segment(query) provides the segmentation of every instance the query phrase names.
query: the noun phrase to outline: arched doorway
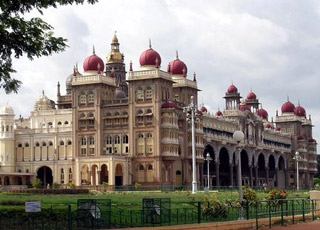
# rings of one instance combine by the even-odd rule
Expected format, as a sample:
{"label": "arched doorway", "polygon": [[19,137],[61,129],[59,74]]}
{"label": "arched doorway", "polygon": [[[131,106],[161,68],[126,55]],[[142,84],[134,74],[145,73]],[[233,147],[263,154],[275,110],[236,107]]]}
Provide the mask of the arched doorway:
{"label": "arched doorway", "polygon": [[89,167],[87,165],[83,165],[81,169],[81,184],[87,185],[90,184],[89,171]]}
{"label": "arched doorway", "polygon": [[104,182],[108,183],[108,170],[106,165],[104,163],[101,167],[100,178],[100,184],[104,184],[102,183]]}
{"label": "arched doorway", "polygon": [[229,154],[226,148],[223,147],[220,149],[219,158],[220,163],[219,168],[219,181],[221,186],[229,186],[231,185],[230,176],[230,167]]}
{"label": "arched doorway", "polygon": [[5,176],[4,179],[4,185],[10,185],[10,180],[8,176]]}
{"label": "arched doorway", "polygon": [[177,170],[176,173],[176,186],[180,187],[181,185],[182,187],[182,174],[180,170]]}
{"label": "arched doorway", "polygon": [[38,177],[41,181],[42,183],[42,187],[43,186],[45,187],[48,183],[51,186],[53,182],[53,179],[52,172],[51,168],[50,168],[46,166],[42,166],[44,167],[40,167],[37,172],[37,179]]}
{"label": "arched doorway", "polygon": [[123,175],[122,166],[119,164],[116,165],[115,176],[115,185],[118,186],[122,186],[123,184]]}
{"label": "arched doorway", "polygon": [[285,164],[283,156],[280,156],[279,159],[278,166],[279,172],[277,184],[277,187],[281,189],[285,189]]}
{"label": "arched doorway", "polygon": [[[216,179],[216,172],[215,160],[215,156],[213,148],[209,145],[207,145],[204,150],[203,154],[203,158],[206,158],[208,152],[210,155],[211,161],[210,161],[209,165],[210,173],[209,171],[210,181],[210,185],[213,186],[217,186]],[[203,179],[202,181],[204,186],[208,186],[207,178],[208,172],[208,165],[206,161],[204,161],[203,166]]]}
{"label": "arched doorway", "polygon": [[91,178],[92,178],[91,185],[97,185],[99,183],[98,178],[98,174],[97,176],[98,170],[98,166],[96,165],[92,165],[91,172],[92,173]]}
{"label": "arched doorway", "polygon": [[249,179],[250,176],[248,175],[250,174],[249,169],[249,161],[247,152],[244,150],[242,150],[241,153],[241,173],[242,179],[241,177],[242,185],[248,185],[250,184]]}

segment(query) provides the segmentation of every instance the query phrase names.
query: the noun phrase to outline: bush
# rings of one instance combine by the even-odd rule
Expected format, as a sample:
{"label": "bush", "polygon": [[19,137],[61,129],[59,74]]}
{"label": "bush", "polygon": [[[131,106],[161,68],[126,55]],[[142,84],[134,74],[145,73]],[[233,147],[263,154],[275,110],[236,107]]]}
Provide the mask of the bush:
{"label": "bush", "polygon": [[108,190],[108,186],[109,186],[107,182],[103,182],[102,184],[104,188],[104,191],[107,191]]}
{"label": "bush", "polygon": [[134,186],[135,190],[137,190],[141,187],[141,183],[140,185],[137,181]]}
{"label": "bush", "polygon": [[227,218],[228,216],[228,212],[227,207],[224,203],[217,199],[217,198],[214,194],[212,195],[208,195],[204,197],[203,201],[203,205],[202,209],[203,213],[206,217],[210,219],[223,218]]}
{"label": "bush", "polygon": [[288,195],[286,191],[285,190],[281,190],[277,188],[272,190],[268,193],[268,194],[266,198],[268,200],[273,200],[286,199]]}
{"label": "bush", "polygon": [[56,182],[54,182],[52,186],[54,190],[55,189],[58,189],[60,186],[60,184]]}
{"label": "bush", "polygon": [[245,187],[243,190],[243,200],[244,206],[246,206],[250,204],[251,203],[256,203],[257,199],[257,195],[256,191],[255,191],[252,189],[248,187]]}
{"label": "bush", "polygon": [[34,188],[38,189],[42,187],[42,181],[38,178],[34,179],[34,181],[32,183],[33,188]]}
{"label": "bush", "polygon": [[73,183],[72,182],[68,183],[68,188],[73,189],[77,188],[75,187],[77,186]]}

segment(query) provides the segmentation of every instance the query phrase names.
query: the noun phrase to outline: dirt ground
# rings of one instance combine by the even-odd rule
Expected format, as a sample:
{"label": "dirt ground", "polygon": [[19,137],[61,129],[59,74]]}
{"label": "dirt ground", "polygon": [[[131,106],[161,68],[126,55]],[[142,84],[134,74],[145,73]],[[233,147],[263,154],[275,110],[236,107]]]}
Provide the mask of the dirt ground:
{"label": "dirt ground", "polygon": [[[313,221],[315,222],[300,223],[292,225],[292,224],[284,226],[280,226],[278,225],[274,226],[273,225],[271,229],[268,227],[270,226],[260,227],[259,226],[259,230],[261,229],[262,230],[270,229],[270,230],[320,230],[320,221]],[[250,229],[252,230],[252,228],[247,229],[249,230]]]}

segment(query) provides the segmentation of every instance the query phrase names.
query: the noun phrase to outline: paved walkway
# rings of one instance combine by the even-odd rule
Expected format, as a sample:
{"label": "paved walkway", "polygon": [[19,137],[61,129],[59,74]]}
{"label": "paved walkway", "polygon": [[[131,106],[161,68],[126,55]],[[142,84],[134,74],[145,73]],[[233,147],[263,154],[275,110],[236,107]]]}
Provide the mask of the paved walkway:
{"label": "paved walkway", "polygon": [[[259,230],[264,230],[268,229],[273,230],[320,230],[320,221],[313,221],[315,222],[300,223],[291,225],[283,226],[272,226],[272,228],[270,229],[268,226],[263,227],[259,227]],[[251,229],[253,228],[249,228],[247,229]]]}

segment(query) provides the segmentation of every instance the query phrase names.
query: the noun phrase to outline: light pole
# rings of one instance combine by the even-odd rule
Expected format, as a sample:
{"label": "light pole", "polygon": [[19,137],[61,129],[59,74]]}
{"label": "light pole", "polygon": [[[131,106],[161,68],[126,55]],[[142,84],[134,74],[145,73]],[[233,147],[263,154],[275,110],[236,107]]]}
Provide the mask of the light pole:
{"label": "light pole", "polygon": [[296,175],[297,183],[297,190],[299,190],[299,161],[302,157],[300,155],[298,151],[295,153],[295,157],[292,158],[296,160],[296,167],[297,165],[296,170],[296,171],[297,177]]}
{"label": "light pole", "polygon": [[242,131],[238,130],[233,133],[233,139],[237,144],[236,154],[238,155],[238,178],[237,178],[239,190],[239,200],[240,204],[239,215],[239,220],[241,220],[243,219],[242,214],[242,203],[243,199],[242,190],[242,183],[241,166],[241,153],[240,142],[244,140],[244,134]]}
{"label": "light pole", "polygon": [[210,162],[212,159],[210,156],[209,151],[206,155],[206,157],[207,158],[203,159],[207,161],[207,173],[208,187],[208,191],[210,188]]}
{"label": "light pole", "polygon": [[187,115],[187,121],[190,121],[190,113],[191,115],[191,123],[192,131],[191,129],[192,135],[192,176],[192,194],[196,194],[197,193],[197,189],[196,166],[196,159],[195,140],[195,116],[199,116],[200,114],[194,103],[194,96],[191,96],[191,102],[188,106],[183,108]]}

